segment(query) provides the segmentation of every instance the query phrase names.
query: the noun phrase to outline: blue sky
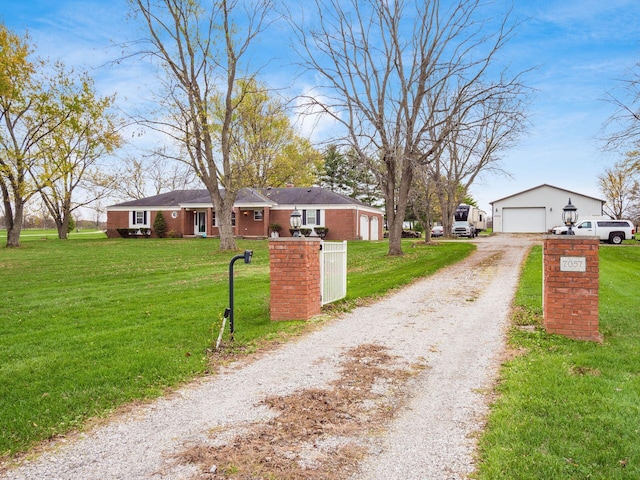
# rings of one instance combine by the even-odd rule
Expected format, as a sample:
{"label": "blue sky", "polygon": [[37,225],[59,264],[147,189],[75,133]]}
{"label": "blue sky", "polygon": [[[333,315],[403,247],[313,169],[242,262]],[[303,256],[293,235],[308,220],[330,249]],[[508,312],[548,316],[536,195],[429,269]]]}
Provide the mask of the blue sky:
{"label": "blue sky", "polygon": [[[470,194],[489,212],[489,202],[544,183],[600,198],[596,176],[623,156],[622,152],[604,152],[598,139],[603,124],[613,111],[612,105],[604,100],[607,94],[620,86],[619,79],[627,78],[640,57],[640,1],[631,0],[514,0],[513,16],[520,21],[516,36],[503,53],[504,58],[516,70],[535,68],[524,77],[527,85],[535,89],[529,111],[529,130],[516,147],[504,153],[501,167],[511,175],[486,175],[473,186]],[[124,106],[134,104],[148,94],[148,71],[143,63],[126,62],[102,68],[105,63],[118,57],[120,50],[116,44],[139,37],[136,24],[127,18],[128,6],[125,0],[4,0],[0,9],[0,21],[16,33],[23,34],[27,30],[40,55],[60,59],[67,65],[90,70],[100,94],[116,93]],[[290,87],[291,76],[281,75],[291,58],[276,58],[265,71],[265,80],[275,87]],[[279,34],[272,31],[265,41],[268,46]],[[294,87],[300,91],[310,86],[301,84]]]}

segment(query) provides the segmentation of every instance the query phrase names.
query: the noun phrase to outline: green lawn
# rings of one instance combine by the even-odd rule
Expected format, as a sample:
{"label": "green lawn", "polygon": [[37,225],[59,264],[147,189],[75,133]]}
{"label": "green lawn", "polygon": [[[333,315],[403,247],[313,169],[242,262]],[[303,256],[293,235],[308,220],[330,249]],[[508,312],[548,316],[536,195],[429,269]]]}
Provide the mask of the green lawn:
{"label": "green lawn", "polygon": [[[520,356],[504,364],[498,389],[499,397],[493,406],[486,431],[482,437],[478,479],[638,479],[640,475],[640,248],[603,246],[600,250],[600,331],[605,338],[602,344],[575,341],[545,333],[539,328],[532,332],[515,328],[510,333],[510,345],[521,352]],[[541,320],[541,248],[534,249],[526,264],[516,302],[516,324],[540,325]]]}
{"label": "green lawn", "polygon": [[[115,408],[132,400],[157,397],[166,390],[206,372],[210,365],[210,351],[218,335],[223,311],[228,305],[228,264],[234,253],[219,252],[217,239],[123,239],[89,238],[74,234],[69,241],[61,241],[38,232],[35,236],[21,238],[22,247],[15,249],[0,248],[0,278],[3,293],[0,299],[0,457],[27,450],[41,440],[79,428],[91,417],[106,415]],[[474,247],[459,241],[430,246],[407,240],[403,244],[406,254],[400,258],[387,258],[387,242],[350,242],[348,246],[348,299],[341,303],[347,309],[359,298],[376,296],[461,259]],[[269,272],[268,243],[264,241],[239,241],[239,249],[254,249],[253,262],[248,265],[238,261],[235,265],[235,340],[232,348],[226,334],[225,350],[253,350],[263,341],[271,341],[301,331],[304,322],[270,322],[269,317]]]}
{"label": "green lawn", "polygon": [[[38,240],[57,239],[58,237],[58,232],[54,229],[22,229],[20,239],[21,243]],[[96,229],[78,229],[68,233],[69,239],[73,239],[82,238],[86,239],[93,238],[107,238],[103,231]],[[0,238],[1,246],[6,246],[7,230],[0,230]]]}

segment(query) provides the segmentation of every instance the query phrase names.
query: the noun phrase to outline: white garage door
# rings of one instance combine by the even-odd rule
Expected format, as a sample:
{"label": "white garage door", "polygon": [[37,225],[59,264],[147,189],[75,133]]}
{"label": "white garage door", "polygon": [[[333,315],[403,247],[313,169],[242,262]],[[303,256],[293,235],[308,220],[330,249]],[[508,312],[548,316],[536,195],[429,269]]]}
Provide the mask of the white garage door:
{"label": "white garage door", "polygon": [[369,220],[367,216],[365,215],[361,215],[360,220],[360,235],[362,240],[369,240]]}
{"label": "white garage door", "polygon": [[379,240],[378,227],[378,218],[376,217],[372,217],[371,220],[370,224],[371,232],[370,239],[373,240]]}
{"label": "white garage door", "polygon": [[542,233],[546,231],[545,210],[544,206],[539,208],[503,208],[502,231],[506,233]]}

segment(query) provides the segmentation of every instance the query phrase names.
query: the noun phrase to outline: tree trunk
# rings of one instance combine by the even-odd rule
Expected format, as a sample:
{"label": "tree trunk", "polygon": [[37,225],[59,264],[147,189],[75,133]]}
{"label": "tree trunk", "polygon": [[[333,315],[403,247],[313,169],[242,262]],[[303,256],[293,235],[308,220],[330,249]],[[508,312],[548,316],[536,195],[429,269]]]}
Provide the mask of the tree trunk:
{"label": "tree trunk", "polygon": [[234,228],[229,221],[229,224],[223,224],[219,226],[220,236],[220,250],[235,250],[237,249],[234,232]]}
{"label": "tree trunk", "polygon": [[232,225],[232,215],[234,199],[232,195],[227,191],[223,199],[217,190],[210,193],[218,221],[218,225],[220,237],[220,250],[237,250],[234,228]]}
{"label": "tree trunk", "polygon": [[62,240],[68,240],[69,214],[65,213],[62,219],[56,216],[56,225],[58,233],[58,238]]}
{"label": "tree trunk", "polygon": [[402,165],[401,174],[396,198],[395,193],[395,183],[392,183],[385,191],[387,203],[391,207],[387,209],[387,218],[390,223],[389,230],[389,256],[399,256],[403,255],[401,243],[402,238],[403,224],[406,213],[408,202],[410,188],[413,180],[413,173],[410,159],[407,158],[395,159],[396,165]]}
{"label": "tree trunk", "polygon": [[403,215],[399,215],[397,212],[393,212],[391,215],[387,215],[387,219],[391,219],[388,226],[389,230],[389,239],[388,256],[399,256],[403,255],[401,244],[403,225]]}
{"label": "tree trunk", "polygon": [[427,214],[422,218],[425,236],[425,243],[430,243],[431,239],[431,225],[432,221],[430,212],[431,208],[431,207],[428,203],[427,210]]}
{"label": "tree trunk", "polygon": [[20,246],[20,238],[22,227],[22,222],[24,210],[24,204],[20,199],[16,199],[13,210],[12,210],[10,202],[9,204],[5,201],[5,216],[7,223],[7,240],[6,247],[12,248],[16,248]]}

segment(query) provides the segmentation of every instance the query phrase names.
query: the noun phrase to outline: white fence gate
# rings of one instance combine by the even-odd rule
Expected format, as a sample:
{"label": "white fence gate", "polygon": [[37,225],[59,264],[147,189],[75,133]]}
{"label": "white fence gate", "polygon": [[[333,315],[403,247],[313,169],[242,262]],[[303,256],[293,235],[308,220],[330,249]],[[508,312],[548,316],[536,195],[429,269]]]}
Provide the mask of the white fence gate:
{"label": "white fence gate", "polygon": [[345,297],[347,292],[347,241],[341,242],[323,242],[322,247],[320,260],[321,276],[321,304],[324,305]]}

